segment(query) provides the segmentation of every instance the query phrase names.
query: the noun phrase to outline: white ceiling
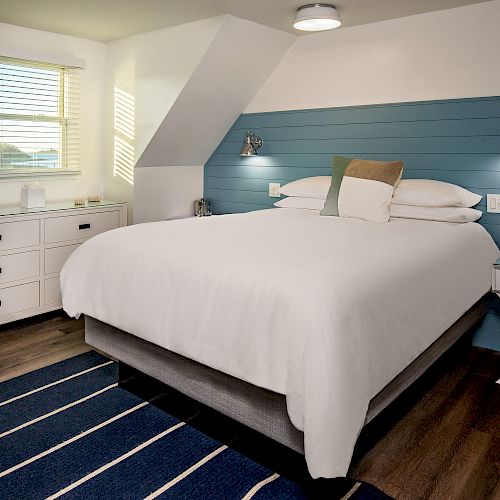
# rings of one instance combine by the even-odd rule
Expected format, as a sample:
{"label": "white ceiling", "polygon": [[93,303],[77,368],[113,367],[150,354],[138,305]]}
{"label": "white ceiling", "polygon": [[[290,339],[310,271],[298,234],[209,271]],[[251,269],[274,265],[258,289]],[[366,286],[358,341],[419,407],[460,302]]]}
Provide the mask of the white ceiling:
{"label": "white ceiling", "polygon": [[[308,0],[0,0],[0,21],[12,24],[82,37],[99,41],[109,41],[166,27],[224,14],[229,14],[282,30],[300,34],[292,28],[291,24],[295,10],[302,5],[311,2]],[[481,2],[486,0],[337,0],[333,2],[338,9],[343,21],[343,26],[352,26],[428,12],[447,9]]]}

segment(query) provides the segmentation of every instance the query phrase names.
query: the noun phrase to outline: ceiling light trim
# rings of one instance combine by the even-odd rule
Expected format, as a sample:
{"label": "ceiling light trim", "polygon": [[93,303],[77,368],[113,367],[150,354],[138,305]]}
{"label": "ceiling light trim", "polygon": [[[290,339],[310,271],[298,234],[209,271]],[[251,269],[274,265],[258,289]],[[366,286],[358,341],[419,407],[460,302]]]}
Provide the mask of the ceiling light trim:
{"label": "ceiling light trim", "polygon": [[341,26],[342,22],[335,6],[331,4],[321,3],[314,3],[301,6],[296,12],[293,24],[294,28],[301,31],[322,31],[334,29]]}

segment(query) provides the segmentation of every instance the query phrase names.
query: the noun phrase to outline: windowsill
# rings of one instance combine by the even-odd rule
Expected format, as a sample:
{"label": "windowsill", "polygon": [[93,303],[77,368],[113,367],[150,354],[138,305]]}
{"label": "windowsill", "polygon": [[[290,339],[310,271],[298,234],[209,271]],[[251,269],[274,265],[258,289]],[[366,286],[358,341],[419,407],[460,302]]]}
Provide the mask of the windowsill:
{"label": "windowsill", "polygon": [[47,170],[41,170],[25,172],[26,171],[18,171],[0,172],[0,181],[10,181],[18,179],[45,179],[43,180],[73,177],[80,175],[82,173],[80,169],[49,169]]}

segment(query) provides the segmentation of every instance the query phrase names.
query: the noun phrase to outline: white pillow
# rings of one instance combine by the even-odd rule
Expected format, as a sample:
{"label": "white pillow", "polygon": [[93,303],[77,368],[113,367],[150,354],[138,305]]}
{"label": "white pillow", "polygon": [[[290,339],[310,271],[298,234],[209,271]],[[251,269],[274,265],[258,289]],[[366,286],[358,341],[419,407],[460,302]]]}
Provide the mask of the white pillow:
{"label": "white pillow", "polygon": [[324,200],[326,199],[331,183],[331,176],[317,176],[315,177],[310,177],[297,180],[289,183],[281,187],[281,194],[287,196],[311,198],[316,198]]}
{"label": "white pillow", "polygon": [[471,207],[479,203],[482,197],[459,186],[452,184],[440,181],[425,179],[402,179],[396,189],[392,202],[394,204],[433,207]]}
{"label": "white pillow", "polygon": [[316,198],[300,197],[288,197],[275,202],[274,206],[281,208],[309,209],[310,210],[322,210],[324,205],[324,200]]}
{"label": "white pillow", "polygon": [[482,212],[471,208],[461,207],[433,207],[401,205],[391,204],[390,213],[391,218],[401,218],[425,220],[462,223],[469,222],[473,222],[481,218]]}
{"label": "white pillow", "polygon": [[388,222],[390,217],[390,207],[395,187],[401,178],[403,167],[403,161],[385,162],[366,160],[354,159],[349,162],[342,179],[338,197],[338,212],[341,217],[347,217],[382,223]]}

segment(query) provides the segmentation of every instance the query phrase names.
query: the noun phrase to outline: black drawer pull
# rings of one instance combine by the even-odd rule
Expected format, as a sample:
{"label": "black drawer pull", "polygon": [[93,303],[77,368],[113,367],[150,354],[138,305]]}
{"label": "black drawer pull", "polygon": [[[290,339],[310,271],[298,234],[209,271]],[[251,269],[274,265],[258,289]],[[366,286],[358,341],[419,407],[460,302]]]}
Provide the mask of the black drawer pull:
{"label": "black drawer pull", "polygon": [[84,224],[80,224],[79,226],[79,230],[85,229],[89,229],[91,226],[91,224],[90,223],[86,223]]}
{"label": "black drawer pull", "polygon": [[2,272],[2,268],[0,266],[0,275]]}

